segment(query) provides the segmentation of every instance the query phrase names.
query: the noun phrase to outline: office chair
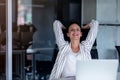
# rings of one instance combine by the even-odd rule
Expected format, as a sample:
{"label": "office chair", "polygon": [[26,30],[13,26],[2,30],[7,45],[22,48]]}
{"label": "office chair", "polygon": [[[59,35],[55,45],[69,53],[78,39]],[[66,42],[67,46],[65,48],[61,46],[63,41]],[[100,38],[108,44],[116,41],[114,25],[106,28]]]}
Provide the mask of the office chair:
{"label": "office chair", "polygon": [[91,53],[91,58],[94,59],[98,59],[99,57],[98,58],[98,53],[97,49],[92,49],[90,53]]}
{"label": "office chair", "polygon": [[119,58],[119,63],[120,61],[120,46],[115,46],[117,50]]}

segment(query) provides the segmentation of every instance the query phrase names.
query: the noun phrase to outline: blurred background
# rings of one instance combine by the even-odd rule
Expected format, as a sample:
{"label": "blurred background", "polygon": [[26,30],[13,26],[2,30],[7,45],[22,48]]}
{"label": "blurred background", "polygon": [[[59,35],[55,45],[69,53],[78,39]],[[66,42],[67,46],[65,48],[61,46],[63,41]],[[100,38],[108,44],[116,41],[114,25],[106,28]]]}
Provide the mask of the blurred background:
{"label": "blurred background", "polygon": [[[53,22],[55,19],[59,19],[65,26],[65,27],[69,27],[66,25],[71,21],[77,21],[82,26],[88,23],[93,19],[97,19],[99,22],[99,30],[97,38],[91,51],[92,57],[94,59],[119,59],[120,53],[119,51],[120,49],[120,0],[12,0],[12,53],[13,57],[12,60],[13,63],[11,64],[13,69],[12,71],[13,79],[16,80],[47,80],[49,77],[49,75],[54,64],[58,50],[55,42],[55,38],[52,26],[53,26]],[[6,14],[10,14],[6,10],[7,5],[6,4],[6,0],[0,0],[0,80],[5,80],[6,78],[5,72],[6,70],[6,40],[6,32],[7,27],[6,24],[7,19]],[[84,40],[89,30],[81,30],[83,31],[83,35],[82,40]],[[66,40],[68,39],[64,34]]]}

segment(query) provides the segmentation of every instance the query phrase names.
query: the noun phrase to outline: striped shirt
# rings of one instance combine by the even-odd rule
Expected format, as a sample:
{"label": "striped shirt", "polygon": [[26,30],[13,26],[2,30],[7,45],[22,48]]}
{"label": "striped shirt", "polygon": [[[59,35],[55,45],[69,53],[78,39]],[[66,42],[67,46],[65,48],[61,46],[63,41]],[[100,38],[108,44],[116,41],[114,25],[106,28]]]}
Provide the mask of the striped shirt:
{"label": "striped shirt", "polygon": [[[62,26],[63,26],[61,22],[59,20],[55,20],[53,24],[54,34],[55,32],[56,43],[58,46],[59,51],[57,56],[56,61],[52,70],[49,80],[55,80],[61,78],[66,64],[69,54],[70,52],[71,54],[71,49],[70,44],[69,42],[64,40],[64,37],[62,31]],[[98,29],[98,22],[94,20],[92,20],[92,22],[90,24],[90,28],[87,38],[86,36],[86,40],[82,41],[80,44],[80,49],[79,53],[76,58],[80,60],[92,59],[91,58],[90,52],[94,42],[97,35]]]}

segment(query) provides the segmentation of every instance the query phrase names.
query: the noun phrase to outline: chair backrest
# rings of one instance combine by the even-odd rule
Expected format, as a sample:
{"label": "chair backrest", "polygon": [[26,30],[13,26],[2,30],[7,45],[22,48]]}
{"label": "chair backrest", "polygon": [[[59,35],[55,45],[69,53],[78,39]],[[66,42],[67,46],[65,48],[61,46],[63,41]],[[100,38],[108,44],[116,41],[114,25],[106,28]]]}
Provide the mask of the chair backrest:
{"label": "chair backrest", "polygon": [[28,42],[32,41],[33,38],[32,37],[34,33],[35,32],[21,32],[21,45],[25,48],[29,48],[27,47],[31,44]]}
{"label": "chair backrest", "polygon": [[[18,32],[13,32],[12,35],[12,45],[13,49],[20,49],[20,33]],[[4,45],[5,47],[6,43],[6,32],[2,32],[0,35],[0,45]]]}
{"label": "chair backrest", "polygon": [[13,46],[12,44],[13,49],[21,49],[20,37],[20,33],[18,32],[13,32],[12,35],[12,42]]}
{"label": "chair backrest", "polygon": [[120,52],[120,46],[115,46],[118,52],[119,54]]}
{"label": "chair backrest", "polygon": [[98,59],[99,57],[98,58],[98,53],[97,49],[92,49],[90,53],[91,53],[92,60],[93,59]]}

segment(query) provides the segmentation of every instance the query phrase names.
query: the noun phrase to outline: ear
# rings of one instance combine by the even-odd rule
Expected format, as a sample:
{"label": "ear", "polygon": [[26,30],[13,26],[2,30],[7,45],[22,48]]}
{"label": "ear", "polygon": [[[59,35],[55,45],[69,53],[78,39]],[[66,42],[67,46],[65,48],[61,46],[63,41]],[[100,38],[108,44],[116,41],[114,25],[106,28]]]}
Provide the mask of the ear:
{"label": "ear", "polygon": [[81,31],[81,36],[80,36],[81,38],[83,34],[82,33]]}
{"label": "ear", "polygon": [[67,33],[67,37],[69,37],[69,33]]}

